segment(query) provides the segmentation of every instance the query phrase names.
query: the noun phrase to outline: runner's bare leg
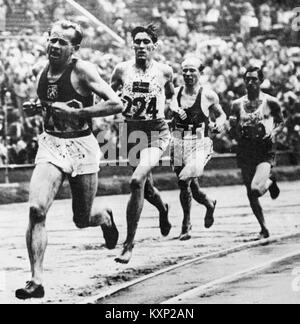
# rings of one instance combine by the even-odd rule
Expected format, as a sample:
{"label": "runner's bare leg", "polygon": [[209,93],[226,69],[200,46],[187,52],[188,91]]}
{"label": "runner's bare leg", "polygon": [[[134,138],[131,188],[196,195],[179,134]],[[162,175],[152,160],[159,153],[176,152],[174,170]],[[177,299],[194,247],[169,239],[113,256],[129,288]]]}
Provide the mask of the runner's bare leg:
{"label": "runner's bare leg", "polygon": [[212,227],[214,223],[214,212],[216,207],[217,201],[215,200],[210,199],[201,189],[200,185],[199,180],[198,178],[192,180],[191,184],[191,188],[193,197],[199,204],[204,205],[207,209],[207,211],[205,217],[205,227],[208,228]]}
{"label": "runner's bare leg", "polygon": [[145,199],[151,204],[155,207],[157,208],[160,213],[166,213],[167,210],[166,205],[162,200],[160,193],[154,185],[153,177],[151,173],[150,173],[146,181],[145,186]]}
{"label": "runner's bare leg", "polygon": [[181,230],[180,240],[188,240],[191,238],[190,233],[192,225],[191,224],[191,216],[192,198],[192,194],[190,186],[191,182],[191,180],[183,181],[181,180],[177,183],[179,184],[180,192],[180,200],[184,215],[182,226],[182,232]]}
{"label": "runner's bare leg", "polygon": [[247,189],[247,193],[251,208],[255,216],[256,217],[261,228],[260,236],[263,238],[268,238],[270,234],[267,227],[262,207],[260,203],[259,198],[265,194],[269,188],[272,183],[271,179],[270,181],[271,165],[268,163],[262,163],[257,167],[253,176],[251,174],[247,168],[243,169],[242,171],[244,179]]}
{"label": "runner's bare leg", "polygon": [[268,163],[262,163],[257,166],[256,172],[251,186],[251,188],[253,193],[259,197],[262,197],[269,189],[273,182],[270,180],[271,170],[271,165]]}
{"label": "runner's bare leg", "polygon": [[148,177],[151,171],[154,167],[158,165],[160,159],[163,153],[159,148],[153,147],[155,148],[149,148],[142,151],[141,154],[140,162],[133,175],[130,183],[131,191],[131,196],[128,204],[127,211],[127,237],[124,246],[123,250],[120,257],[116,258],[115,262],[126,264],[131,260],[135,237],[138,225],[143,208],[144,204],[145,192],[145,185]]}
{"label": "runner's bare leg", "polygon": [[159,191],[155,188],[152,173],[150,173],[146,181],[145,186],[145,199],[151,204],[157,208],[159,212],[159,222],[162,236],[168,236],[172,226],[169,221],[168,217],[169,211],[169,206],[163,202]]}
{"label": "runner's bare leg", "polygon": [[75,177],[69,177],[69,181],[71,188],[73,199],[72,203],[73,205],[73,219],[75,224],[79,229],[83,229],[91,227],[97,227],[101,226],[104,233],[104,237],[106,241],[106,244],[109,249],[113,249],[116,245],[118,240],[118,232],[114,224],[113,220],[112,211],[108,208],[104,210],[93,210],[93,206],[97,191],[98,187],[98,174],[96,173],[94,174],[82,175]]}
{"label": "runner's bare leg", "polygon": [[30,211],[29,224],[26,236],[27,246],[29,256],[31,265],[32,276],[32,280],[35,284],[40,285],[42,284],[43,269],[43,262],[47,244],[46,216],[64,180],[64,175],[58,168],[51,164],[46,163],[44,164],[38,164],[33,173],[30,186]]}

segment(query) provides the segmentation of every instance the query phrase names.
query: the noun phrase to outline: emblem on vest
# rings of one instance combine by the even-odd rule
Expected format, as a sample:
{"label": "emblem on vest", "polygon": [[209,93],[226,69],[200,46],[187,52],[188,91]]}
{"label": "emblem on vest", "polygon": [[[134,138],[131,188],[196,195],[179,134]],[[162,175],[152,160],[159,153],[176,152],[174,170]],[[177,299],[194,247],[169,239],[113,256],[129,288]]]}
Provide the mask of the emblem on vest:
{"label": "emblem on vest", "polygon": [[150,83],[146,82],[134,82],[133,85],[133,90],[131,90],[135,93],[149,93],[150,91]]}
{"label": "emblem on vest", "polygon": [[56,100],[58,97],[58,86],[56,85],[48,85],[47,96],[48,99],[51,100]]}

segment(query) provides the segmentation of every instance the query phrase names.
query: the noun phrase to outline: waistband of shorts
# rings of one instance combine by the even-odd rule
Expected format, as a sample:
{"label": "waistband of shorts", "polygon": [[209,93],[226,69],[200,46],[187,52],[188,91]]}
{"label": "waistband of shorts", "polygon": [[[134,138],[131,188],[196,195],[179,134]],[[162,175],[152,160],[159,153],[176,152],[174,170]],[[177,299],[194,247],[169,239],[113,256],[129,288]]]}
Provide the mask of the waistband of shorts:
{"label": "waistband of shorts", "polygon": [[154,119],[150,120],[140,119],[125,119],[125,121],[124,122],[128,124],[140,124],[138,125],[145,124],[143,125],[159,124],[163,123],[167,124],[166,120],[161,118],[162,119]]}
{"label": "waistband of shorts", "polygon": [[178,126],[180,125],[176,126],[175,125],[174,131],[186,132],[190,132],[192,135],[196,135],[198,131],[202,131],[205,129],[202,127],[198,127],[186,125]]}
{"label": "waistband of shorts", "polygon": [[92,133],[90,129],[88,129],[81,131],[67,132],[61,133],[63,132],[57,132],[53,131],[45,130],[46,133],[52,136],[63,139],[72,139],[84,137],[90,136]]}

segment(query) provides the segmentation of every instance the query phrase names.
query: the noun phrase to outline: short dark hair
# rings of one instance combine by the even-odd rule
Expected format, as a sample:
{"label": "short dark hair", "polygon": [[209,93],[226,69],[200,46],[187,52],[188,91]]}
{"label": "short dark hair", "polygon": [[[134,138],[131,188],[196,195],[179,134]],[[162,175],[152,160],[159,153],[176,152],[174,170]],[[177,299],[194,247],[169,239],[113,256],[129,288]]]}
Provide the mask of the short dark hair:
{"label": "short dark hair", "polygon": [[252,67],[248,67],[244,75],[244,79],[246,79],[248,73],[250,73],[257,72],[258,74],[259,79],[262,84],[264,81],[264,74],[262,68],[251,66]]}
{"label": "short dark hair", "polygon": [[64,20],[56,22],[52,25],[52,26],[48,31],[49,37],[54,27],[58,26],[65,30],[69,29],[73,29],[75,31],[75,35],[73,39],[72,40],[72,44],[73,46],[80,45],[83,39],[83,32],[79,24],[73,22],[68,20]]}
{"label": "short dark hair", "polygon": [[152,24],[149,25],[145,27],[143,26],[138,26],[133,29],[131,33],[133,40],[134,40],[137,34],[140,33],[144,33],[144,32],[148,34],[152,40],[155,45],[158,41],[158,37],[157,28]]}

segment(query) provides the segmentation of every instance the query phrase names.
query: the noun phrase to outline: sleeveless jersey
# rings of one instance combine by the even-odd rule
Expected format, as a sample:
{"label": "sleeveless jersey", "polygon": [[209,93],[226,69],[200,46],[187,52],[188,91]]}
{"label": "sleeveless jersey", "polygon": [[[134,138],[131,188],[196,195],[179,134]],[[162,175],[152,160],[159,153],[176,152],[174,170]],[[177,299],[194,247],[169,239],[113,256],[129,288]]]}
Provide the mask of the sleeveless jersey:
{"label": "sleeveless jersey", "polygon": [[[39,81],[37,93],[40,100],[48,102],[68,102],[69,106],[76,108],[79,108],[78,102],[82,103],[83,107],[89,107],[93,105],[94,101],[93,95],[85,97],[78,94],[73,87],[71,81],[71,74],[78,60],[74,59],[69,65],[61,77],[56,82],[50,82],[47,75],[49,70],[49,64],[44,70]],[[63,133],[64,132],[71,132],[85,130],[91,125],[91,121],[83,118],[73,118],[68,120],[57,117],[50,108],[47,108],[44,118],[45,126],[46,131],[52,132],[54,131]]]}
{"label": "sleeveless jersey", "polygon": [[150,67],[145,72],[136,68],[135,61],[130,61],[126,63],[126,67],[124,73],[124,82],[122,94],[122,100],[126,108],[123,114],[127,120],[157,120],[165,118],[164,109],[165,111],[165,78],[157,62],[153,61]]}
{"label": "sleeveless jersey", "polygon": [[[182,120],[178,117],[175,117],[175,126],[180,127],[187,127],[192,125],[194,129],[198,128],[199,127],[203,124],[205,124],[205,131],[204,136],[207,137],[208,135],[209,117],[207,117],[204,113],[202,109],[202,98],[203,88],[201,88],[194,104],[190,107],[186,109],[185,110],[188,119]],[[181,87],[178,94],[177,99],[178,105],[180,108],[182,107],[181,102],[182,95],[183,93],[184,87]]]}
{"label": "sleeveless jersey", "polygon": [[272,117],[270,108],[268,104],[268,100],[269,96],[263,93],[260,96],[258,104],[259,106],[256,111],[250,113],[247,107],[250,103],[247,96],[242,98],[240,101],[241,105],[239,131],[241,140],[250,140],[258,142],[264,139],[271,139],[272,133],[276,126],[273,117]]}

